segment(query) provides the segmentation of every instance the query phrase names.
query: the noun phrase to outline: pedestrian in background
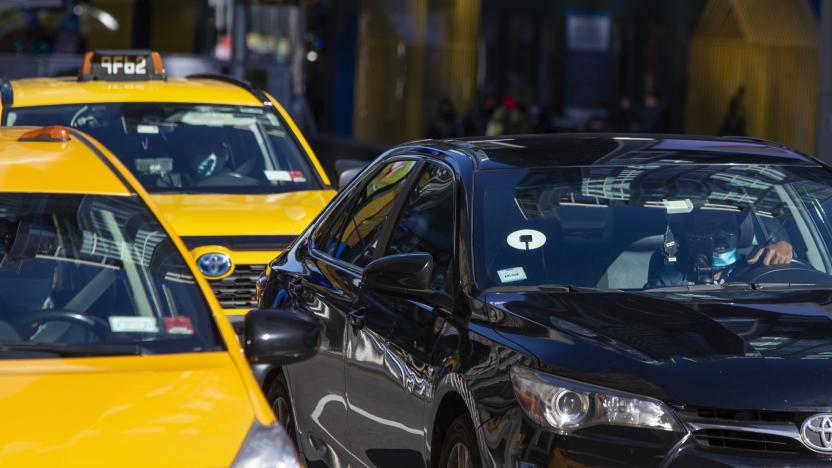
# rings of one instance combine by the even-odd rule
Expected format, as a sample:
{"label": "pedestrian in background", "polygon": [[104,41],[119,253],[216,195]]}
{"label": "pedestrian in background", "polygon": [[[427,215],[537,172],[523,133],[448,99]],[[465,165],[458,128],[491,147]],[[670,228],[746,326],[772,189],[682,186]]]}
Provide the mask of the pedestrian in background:
{"label": "pedestrian in background", "polygon": [[641,131],[648,133],[664,133],[668,131],[666,108],[659,93],[653,92],[649,92],[645,97],[642,121],[642,126]]}
{"label": "pedestrian in background", "polygon": [[464,119],[464,131],[466,136],[481,136],[485,135],[489,124],[496,107],[496,100],[492,94],[485,94],[476,105],[469,110]]}
{"label": "pedestrian in background", "polygon": [[507,95],[503,100],[502,105],[495,110],[489,123],[487,130],[487,136],[526,134],[531,132],[533,128],[533,123],[531,118],[526,110],[526,106],[522,103]]}
{"label": "pedestrian in background", "polygon": [[428,138],[435,139],[445,139],[462,137],[464,133],[462,120],[458,114],[452,101],[448,97],[443,97],[440,101],[435,118],[431,121],[428,132]]}

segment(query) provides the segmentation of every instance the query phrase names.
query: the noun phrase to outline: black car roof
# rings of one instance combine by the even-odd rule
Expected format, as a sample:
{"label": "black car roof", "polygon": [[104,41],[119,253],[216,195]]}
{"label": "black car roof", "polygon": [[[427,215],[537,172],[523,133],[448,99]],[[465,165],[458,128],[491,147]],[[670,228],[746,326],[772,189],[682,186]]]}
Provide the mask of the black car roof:
{"label": "black car roof", "polygon": [[783,145],[759,139],[740,137],[699,137],[684,135],[588,134],[545,134],[512,136],[469,138],[448,140],[425,140],[409,144],[404,147],[419,147],[425,150],[438,152],[450,157],[459,157],[461,153],[473,159],[480,170],[512,168],[584,166],[599,165],[607,166],[657,164],[769,164],[818,166],[818,162],[811,157]]}

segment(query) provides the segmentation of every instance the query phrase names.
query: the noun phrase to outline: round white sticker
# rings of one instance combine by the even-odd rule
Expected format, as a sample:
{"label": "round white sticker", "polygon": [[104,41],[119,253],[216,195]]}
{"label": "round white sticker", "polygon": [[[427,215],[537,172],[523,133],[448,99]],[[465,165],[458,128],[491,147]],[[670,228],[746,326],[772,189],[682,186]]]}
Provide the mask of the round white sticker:
{"label": "round white sticker", "polygon": [[524,229],[522,230],[514,231],[507,236],[506,240],[510,247],[520,250],[533,250],[542,247],[546,242],[546,236],[542,232],[529,229]]}

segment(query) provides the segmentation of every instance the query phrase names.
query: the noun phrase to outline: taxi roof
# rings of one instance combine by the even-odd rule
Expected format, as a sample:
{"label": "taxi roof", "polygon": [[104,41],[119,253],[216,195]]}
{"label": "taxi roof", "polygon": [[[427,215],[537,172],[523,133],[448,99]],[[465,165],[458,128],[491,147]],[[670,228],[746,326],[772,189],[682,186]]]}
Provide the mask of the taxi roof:
{"label": "taxi roof", "polygon": [[23,134],[39,127],[0,127],[0,192],[59,193],[104,195],[129,195],[131,192],[112,164],[112,160],[102,153],[107,150],[89,141],[90,146],[83,140],[87,138],[78,132],[73,131],[71,139],[65,142],[46,142],[18,141]]}
{"label": "taxi roof", "polygon": [[165,80],[127,81],[105,81],[101,80],[79,81],[77,77],[55,77],[51,78],[34,78],[11,80],[13,95],[12,107],[24,107],[87,103],[124,102],[179,102],[213,104],[263,106],[262,102],[248,90],[243,87],[217,79],[170,77]]}

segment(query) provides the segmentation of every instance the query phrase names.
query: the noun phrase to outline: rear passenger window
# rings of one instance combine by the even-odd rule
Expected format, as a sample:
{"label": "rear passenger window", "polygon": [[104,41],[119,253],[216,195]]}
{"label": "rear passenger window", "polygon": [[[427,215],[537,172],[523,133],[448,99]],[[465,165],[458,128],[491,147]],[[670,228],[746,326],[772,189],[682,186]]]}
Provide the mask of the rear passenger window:
{"label": "rear passenger window", "polygon": [[406,181],[416,164],[416,161],[396,161],[387,165],[367,183],[357,201],[347,213],[330,225],[332,230],[316,239],[315,244],[316,248],[323,251],[328,255],[359,267],[364,267],[373,259],[384,225],[390,214],[394,204]]}
{"label": "rear passenger window", "polygon": [[453,254],[454,228],[453,178],[450,170],[437,164],[429,163],[423,169],[402,210],[401,215],[393,232],[386,255],[420,252],[431,253],[435,262],[432,286],[437,289],[444,288]]}

